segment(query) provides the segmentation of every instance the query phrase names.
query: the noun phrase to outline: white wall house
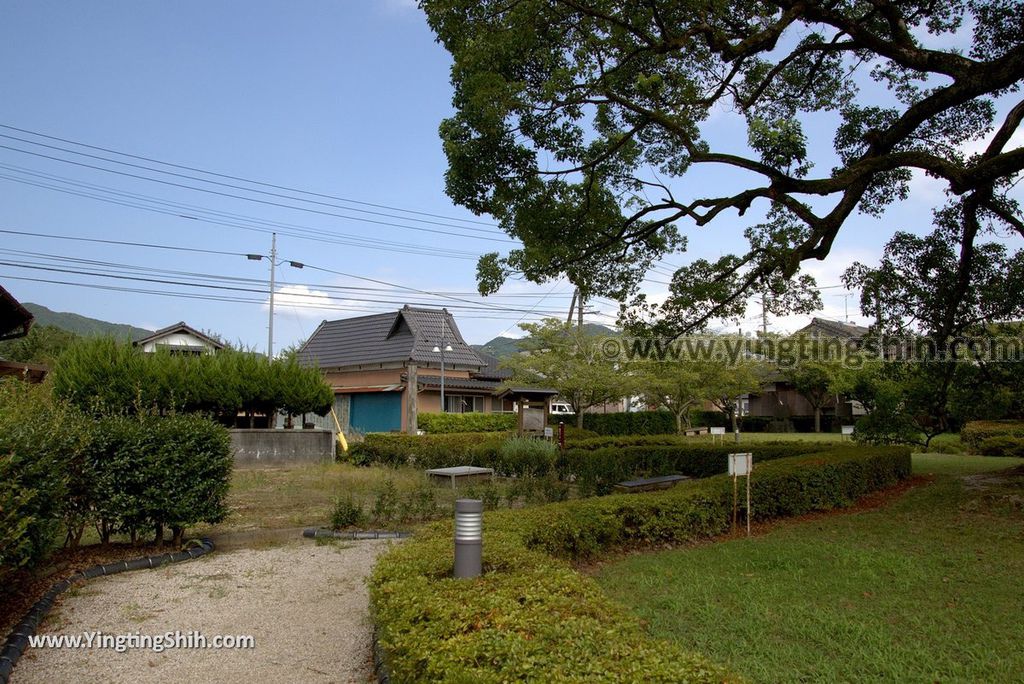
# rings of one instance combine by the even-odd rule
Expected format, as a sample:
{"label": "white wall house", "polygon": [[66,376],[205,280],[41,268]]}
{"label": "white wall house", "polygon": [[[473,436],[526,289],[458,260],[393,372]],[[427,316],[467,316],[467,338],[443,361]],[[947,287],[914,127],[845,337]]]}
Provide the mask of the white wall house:
{"label": "white wall house", "polygon": [[157,331],[151,335],[134,341],[134,345],[141,348],[143,352],[150,353],[163,349],[176,353],[193,354],[200,354],[213,353],[226,347],[223,343],[189,326],[183,322],[180,322]]}

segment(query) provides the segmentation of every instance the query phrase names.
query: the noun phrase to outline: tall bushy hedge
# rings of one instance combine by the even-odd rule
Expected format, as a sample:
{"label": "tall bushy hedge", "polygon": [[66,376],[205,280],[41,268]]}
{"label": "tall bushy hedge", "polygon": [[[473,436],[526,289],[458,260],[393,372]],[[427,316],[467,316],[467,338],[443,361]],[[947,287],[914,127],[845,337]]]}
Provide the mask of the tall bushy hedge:
{"label": "tall bushy hedge", "polygon": [[961,441],[974,452],[978,452],[983,442],[987,439],[995,437],[1024,437],[1024,421],[1018,420],[992,420],[990,421],[970,421],[963,426],[960,433]]}
{"label": "tall bushy hedge", "polygon": [[647,435],[677,433],[675,418],[669,411],[643,411],[639,412],[593,413],[585,413],[583,419],[583,428],[603,435]]}
{"label": "tall bushy hedge", "polygon": [[516,427],[516,415],[505,413],[480,413],[420,413],[417,418],[418,428],[432,434],[496,432],[513,431]]}
{"label": "tall bushy hedge", "polygon": [[184,528],[202,522],[219,523],[227,513],[226,501],[233,461],[228,434],[224,428],[198,416],[142,417],[115,417],[102,418],[97,424],[97,435],[92,449],[93,465],[90,475],[93,482],[95,516],[105,537],[114,532],[126,532],[134,538],[143,530],[153,529],[160,540],[165,527],[173,530],[175,542],[179,542]]}
{"label": "tall bushy hedge", "polygon": [[185,528],[200,522],[218,523],[227,512],[226,498],[233,461],[227,430],[200,416],[90,416],[65,401],[54,397],[48,384],[32,385],[13,379],[1,379],[0,384],[0,593],[4,579],[17,569],[42,561],[62,537],[70,544],[77,544],[87,526],[96,525],[105,541],[112,532],[125,532],[136,538],[141,531],[154,530],[160,540],[166,527],[171,529],[178,544]]}
{"label": "tall bushy hedge", "polygon": [[65,502],[69,494],[69,464],[79,461],[88,448],[90,431],[88,422],[66,405],[52,401],[48,388],[7,378],[0,380],[0,585],[12,571],[44,558],[58,539]]}
{"label": "tall bushy hedge", "polygon": [[316,368],[304,368],[293,359],[279,359],[269,362],[262,356],[248,352],[225,350],[215,354],[185,355],[161,351],[145,353],[129,344],[109,337],[79,341],[61,355],[51,374],[56,395],[93,414],[195,413],[234,416],[240,411],[268,413],[281,409],[292,415],[307,413],[326,414],[333,403],[333,393]]}
{"label": "tall bushy hedge", "polygon": [[[589,558],[610,549],[639,544],[692,541],[720,534],[729,529],[731,514],[731,484],[728,476],[717,476],[657,493],[585,499],[527,509],[486,514],[484,521],[484,575],[472,581],[452,580],[451,522],[437,523],[388,553],[375,567],[370,583],[372,609],[386,665],[395,682],[434,681],[496,682],[530,680],[573,681],[721,682],[735,679],[726,672],[675,643],[648,638],[638,621],[608,600],[592,580],[573,571],[566,561]],[[847,506],[863,495],[898,482],[910,474],[910,450],[905,448],[843,448],[756,465],[751,503],[755,521]]]}

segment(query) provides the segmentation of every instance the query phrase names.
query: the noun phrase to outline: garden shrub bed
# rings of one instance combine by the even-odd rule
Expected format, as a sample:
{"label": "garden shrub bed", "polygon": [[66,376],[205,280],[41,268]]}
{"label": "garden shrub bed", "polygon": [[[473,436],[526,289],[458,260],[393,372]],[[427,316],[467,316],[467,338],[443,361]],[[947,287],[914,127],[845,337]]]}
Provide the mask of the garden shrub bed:
{"label": "garden shrub bed", "polygon": [[740,452],[751,452],[758,462],[834,449],[835,443],[815,442],[769,442],[738,445],[730,443],[716,444],[677,439],[630,444],[626,439],[620,444],[599,447],[594,449],[570,448],[561,453],[555,467],[561,477],[575,480],[581,495],[610,493],[615,483],[634,478],[678,474],[696,478],[703,478],[727,472],[726,454]]}
{"label": "garden shrub bed", "polygon": [[984,456],[1005,457],[1013,457],[1024,458],[1024,437],[1018,437],[1005,435],[1003,436],[990,437],[981,441],[980,445],[976,452]]}
{"label": "garden shrub bed", "polygon": [[[709,538],[727,532],[731,518],[731,481],[727,476],[716,476],[657,493],[608,496],[487,514],[484,523],[484,575],[471,581],[452,579],[452,523],[435,523],[387,554],[377,565],[370,580],[371,605],[386,666],[395,682],[443,680],[485,682],[521,680],[570,681],[606,680],[668,682],[709,682],[735,679],[723,669],[673,643],[648,637],[639,621],[606,597],[591,579],[573,571],[569,561],[590,559],[610,549],[661,542],[681,542]],[[752,481],[753,518],[758,521],[848,506],[864,495],[910,477],[910,449],[899,447],[846,447],[759,464]]]}
{"label": "garden shrub bed", "polygon": [[510,413],[420,413],[417,419],[418,428],[430,434],[466,433],[509,432],[515,430],[517,415]]}
{"label": "garden shrub bed", "polygon": [[970,421],[961,428],[961,441],[970,448],[973,452],[978,453],[983,441],[995,437],[1013,437],[1024,438],[1024,421],[1018,420],[992,420],[990,421]]}

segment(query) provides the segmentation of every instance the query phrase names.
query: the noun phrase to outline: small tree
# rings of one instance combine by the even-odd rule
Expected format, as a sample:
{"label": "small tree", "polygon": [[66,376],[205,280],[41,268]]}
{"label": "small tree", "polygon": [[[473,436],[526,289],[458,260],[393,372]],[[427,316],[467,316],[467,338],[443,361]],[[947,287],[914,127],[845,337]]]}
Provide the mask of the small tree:
{"label": "small tree", "polygon": [[705,386],[702,381],[699,365],[687,360],[677,360],[645,363],[641,362],[636,364],[634,375],[642,398],[649,405],[662,408],[672,413],[676,420],[676,429],[679,434],[691,426],[690,412],[706,398]]}
{"label": "small tree", "polygon": [[513,382],[547,386],[558,391],[560,397],[569,402],[576,414],[578,427],[583,428],[583,413],[588,408],[601,405],[628,395],[632,391],[633,381],[602,353],[599,337],[557,319],[547,319],[541,324],[521,324],[521,328],[530,335],[521,344],[524,351],[505,360],[504,365],[513,372]]}

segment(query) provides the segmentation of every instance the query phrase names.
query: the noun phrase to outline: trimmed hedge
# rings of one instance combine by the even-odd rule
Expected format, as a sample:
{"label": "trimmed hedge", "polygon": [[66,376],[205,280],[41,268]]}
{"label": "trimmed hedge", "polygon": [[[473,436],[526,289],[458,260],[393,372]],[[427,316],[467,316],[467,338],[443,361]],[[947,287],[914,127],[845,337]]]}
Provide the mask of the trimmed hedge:
{"label": "trimmed hedge", "polygon": [[431,434],[500,432],[514,431],[516,427],[516,415],[505,413],[420,413],[417,418],[417,427]]}
{"label": "trimmed hedge", "polygon": [[69,486],[69,465],[80,461],[90,441],[90,425],[81,415],[63,402],[53,401],[46,386],[29,384],[13,378],[0,378],[0,594],[5,580],[16,569],[37,563],[48,555],[58,538],[65,509],[73,493]]}
{"label": "trimmed hedge", "polygon": [[961,428],[960,436],[963,443],[973,450],[979,450],[983,441],[990,438],[1006,436],[1015,437],[1024,437],[1024,421],[1016,420],[994,420],[990,421],[970,421]]}
{"label": "trimmed hedge", "polygon": [[583,417],[583,428],[597,433],[601,435],[647,435],[676,433],[676,421],[674,415],[666,411],[643,411],[639,412],[621,412],[601,414],[593,413],[585,413]]}
{"label": "trimmed hedge", "polygon": [[[648,637],[637,619],[609,600],[591,579],[573,571],[567,561],[589,558],[610,549],[657,542],[682,542],[707,538],[727,532],[731,519],[731,484],[728,476],[717,476],[662,492],[583,499],[529,509],[486,514],[484,525],[484,575],[471,581],[452,579],[451,522],[436,523],[388,553],[376,566],[370,580],[371,604],[386,665],[395,682],[432,681],[504,682],[518,680],[583,681],[717,682],[734,679],[727,672],[676,644]],[[910,449],[897,447],[845,448],[758,464],[752,483],[754,520],[763,520],[850,505],[865,494],[893,484],[910,475]]]}
{"label": "trimmed hedge", "polygon": [[657,445],[615,446],[593,449],[566,449],[559,457],[556,468],[561,477],[575,479],[582,495],[609,494],[617,482],[637,478],[676,474],[699,478],[720,474],[727,471],[727,454],[743,451],[752,453],[758,462],[835,449],[835,443],[793,442],[768,442],[738,446],[734,444],[717,444],[690,441]]}
{"label": "trimmed hedge", "polygon": [[999,457],[1013,457],[1024,458],[1024,438],[1011,436],[998,436],[984,439],[977,450],[981,455]]}

